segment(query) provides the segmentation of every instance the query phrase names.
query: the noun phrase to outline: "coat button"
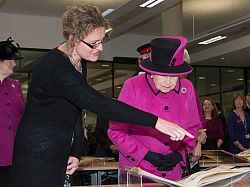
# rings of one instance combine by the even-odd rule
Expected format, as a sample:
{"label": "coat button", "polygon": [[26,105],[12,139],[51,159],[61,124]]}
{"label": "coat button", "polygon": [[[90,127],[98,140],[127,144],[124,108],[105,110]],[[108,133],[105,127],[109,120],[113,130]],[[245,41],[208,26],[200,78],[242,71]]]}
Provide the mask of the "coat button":
{"label": "coat button", "polygon": [[162,176],[165,177],[166,177],[166,173],[162,173]]}
{"label": "coat button", "polygon": [[164,142],[164,145],[167,146],[169,145],[169,142]]}
{"label": "coat button", "polygon": [[126,158],[130,158],[132,156],[127,155]]}
{"label": "coat button", "polygon": [[4,92],[5,95],[8,95],[8,92]]}
{"label": "coat button", "polygon": [[12,126],[8,126],[8,130],[12,130]]}
{"label": "coat button", "polygon": [[8,113],[7,118],[10,119],[11,117],[10,113],[9,115]]}
{"label": "coat button", "polygon": [[131,158],[131,161],[135,161],[135,159],[133,158]]}
{"label": "coat button", "polygon": [[167,110],[170,108],[167,106],[165,106],[164,109]]}
{"label": "coat button", "polygon": [[10,103],[6,103],[7,106],[10,106]]}

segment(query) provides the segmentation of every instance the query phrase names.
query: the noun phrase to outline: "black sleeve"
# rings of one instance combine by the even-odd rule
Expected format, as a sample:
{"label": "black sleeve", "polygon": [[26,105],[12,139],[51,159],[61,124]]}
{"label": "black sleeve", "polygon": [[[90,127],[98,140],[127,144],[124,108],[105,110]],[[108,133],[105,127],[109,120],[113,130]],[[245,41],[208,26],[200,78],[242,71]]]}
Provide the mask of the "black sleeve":
{"label": "black sleeve", "polygon": [[113,144],[112,143],[108,137],[107,132],[109,125],[109,120],[108,120],[104,118],[102,118],[98,116],[97,119],[95,130],[95,132],[96,138],[99,144],[105,147],[105,149],[109,149],[109,146]]}
{"label": "black sleeve", "polygon": [[97,114],[99,116],[112,120],[120,122],[134,124],[144,126],[149,126],[154,128],[157,120],[158,119],[155,115],[142,111],[117,100],[111,99],[105,97],[99,93],[89,85],[86,79],[86,75],[83,76],[70,66],[69,67],[62,63],[62,65],[56,65],[54,72],[54,77],[52,81],[54,82],[54,90],[56,94],[68,100],[78,106],[85,109]]}
{"label": "black sleeve", "polygon": [[71,147],[71,151],[70,156],[73,156],[79,159],[80,161],[80,159],[83,154],[85,148],[86,150],[86,147],[84,147],[83,129],[82,126],[82,117],[80,114],[79,117],[77,119],[74,131],[73,141]]}

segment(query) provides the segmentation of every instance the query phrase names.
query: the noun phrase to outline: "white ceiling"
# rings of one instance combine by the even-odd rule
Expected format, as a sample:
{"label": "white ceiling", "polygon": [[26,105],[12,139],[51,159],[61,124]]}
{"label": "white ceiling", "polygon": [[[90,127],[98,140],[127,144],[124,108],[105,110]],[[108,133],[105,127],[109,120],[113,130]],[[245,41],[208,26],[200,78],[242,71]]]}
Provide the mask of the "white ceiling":
{"label": "white ceiling", "polygon": [[121,6],[129,1],[130,0],[0,0],[0,5],[2,5],[1,9],[0,7],[1,12],[12,13],[22,14],[33,15],[45,16],[60,17],[68,5],[76,4],[82,2],[95,5],[99,7],[102,11],[106,10],[107,8],[111,8],[115,9]]}
{"label": "white ceiling", "polygon": [[[114,30],[112,38],[119,36],[126,33],[149,35],[161,35],[162,32],[161,13],[171,7],[181,2],[183,3],[183,25],[184,35],[189,38],[189,43],[188,48],[191,53],[191,58],[193,55],[195,64],[204,65],[213,65],[232,66],[249,67],[250,61],[250,42],[248,46],[244,46],[240,48],[235,46],[235,50],[226,48],[226,43],[235,40],[239,38],[248,36],[249,42],[250,40],[250,0],[182,0],[166,0],[156,7],[149,9],[140,8],[139,5],[147,0],[0,0],[0,12],[45,16],[60,17],[67,6],[73,3],[86,2],[98,6],[103,11],[109,8],[117,9],[106,17],[111,20]],[[228,34],[228,39],[209,46],[201,46],[197,45],[197,42],[219,34]],[[211,55],[212,48],[217,49],[221,49],[222,52],[216,55]],[[223,56],[226,60],[222,64],[218,59]],[[204,58],[197,58],[199,56],[204,55]],[[224,46],[224,48],[219,48],[220,44]],[[207,51],[206,55],[204,51]]]}

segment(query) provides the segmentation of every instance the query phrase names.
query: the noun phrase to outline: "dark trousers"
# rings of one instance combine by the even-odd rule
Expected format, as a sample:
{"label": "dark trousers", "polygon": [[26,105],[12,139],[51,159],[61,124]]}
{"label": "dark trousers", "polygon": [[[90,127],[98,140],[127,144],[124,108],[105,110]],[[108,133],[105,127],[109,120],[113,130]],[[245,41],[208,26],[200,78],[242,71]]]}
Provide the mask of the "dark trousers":
{"label": "dark trousers", "polygon": [[7,187],[9,186],[11,171],[11,166],[0,166],[0,186],[3,187]]}

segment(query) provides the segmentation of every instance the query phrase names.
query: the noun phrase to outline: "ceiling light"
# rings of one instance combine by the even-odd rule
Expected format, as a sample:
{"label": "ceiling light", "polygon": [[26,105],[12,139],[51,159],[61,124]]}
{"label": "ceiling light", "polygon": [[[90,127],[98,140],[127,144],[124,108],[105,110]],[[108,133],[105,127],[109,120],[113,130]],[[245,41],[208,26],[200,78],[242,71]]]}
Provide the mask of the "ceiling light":
{"label": "ceiling light", "polygon": [[144,3],[140,5],[140,7],[144,7],[151,8],[164,1],[165,0],[149,0]]}
{"label": "ceiling light", "polygon": [[222,57],[219,59],[223,60],[226,58]]}
{"label": "ceiling light", "polygon": [[234,73],[236,71],[232,69],[230,69],[226,71],[229,73]]}
{"label": "ceiling light", "polygon": [[102,16],[106,16],[107,15],[114,11],[116,9],[109,9],[105,10],[103,13],[102,11]]}
{"label": "ceiling light", "polygon": [[101,64],[102,67],[109,67],[109,64]]}
{"label": "ceiling light", "polygon": [[239,81],[243,81],[245,79],[241,78],[236,79]]}
{"label": "ceiling light", "polygon": [[155,1],[157,0],[149,0],[144,3],[139,6],[141,7],[145,7],[150,4],[154,2]]}
{"label": "ceiling light", "polygon": [[199,80],[203,80],[207,77],[198,77]]}
{"label": "ceiling light", "polygon": [[211,38],[207,40],[197,43],[201,45],[206,45],[214,42],[219,41],[223,39],[227,38],[227,36],[218,36]]}
{"label": "ceiling light", "polygon": [[213,87],[217,85],[215,83],[211,83],[210,86]]}

